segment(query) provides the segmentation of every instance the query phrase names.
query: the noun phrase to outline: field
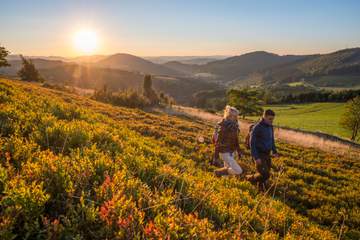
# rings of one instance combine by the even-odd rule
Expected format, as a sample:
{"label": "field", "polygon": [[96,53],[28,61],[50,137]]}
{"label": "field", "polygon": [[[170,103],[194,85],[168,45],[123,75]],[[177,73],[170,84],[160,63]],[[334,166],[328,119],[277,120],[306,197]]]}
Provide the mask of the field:
{"label": "field", "polygon": [[331,76],[324,76],[318,77],[314,79],[310,79],[310,82],[319,87],[329,87],[354,88],[359,88],[359,83],[360,77],[358,76],[350,76],[352,75],[346,76],[333,76],[329,75]]}
{"label": "field", "polygon": [[[355,158],[306,149],[283,143],[277,144],[281,157],[274,160],[275,169],[271,179],[271,188],[265,193],[259,193],[256,187],[241,178],[232,177],[216,178],[213,174],[214,167],[209,165],[212,154],[212,146],[210,142],[212,127],[202,121],[112,106],[69,93],[49,89],[30,83],[0,79],[0,239],[228,239],[360,239],[360,162]],[[248,172],[253,172],[254,168],[248,151],[242,146],[244,154],[239,164]],[[205,142],[197,141],[200,136],[205,137]]]}
{"label": "field", "polygon": [[[270,108],[274,110],[276,114],[275,124],[279,126],[284,126],[288,127],[301,129],[305,130],[322,132],[341,137],[345,138],[349,138],[350,134],[347,130],[341,127],[339,123],[341,117],[345,110],[345,103],[311,103],[309,104],[299,104],[277,105],[266,106],[263,108]],[[251,119],[256,120],[258,117],[251,117]]]}

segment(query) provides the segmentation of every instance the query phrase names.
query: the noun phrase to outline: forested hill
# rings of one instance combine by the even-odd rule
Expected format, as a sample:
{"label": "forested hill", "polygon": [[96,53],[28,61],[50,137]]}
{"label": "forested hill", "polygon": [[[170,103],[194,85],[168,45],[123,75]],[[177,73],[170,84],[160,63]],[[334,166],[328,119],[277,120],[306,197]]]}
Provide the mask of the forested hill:
{"label": "forested hill", "polygon": [[[264,194],[258,193],[257,188],[241,178],[216,178],[213,174],[214,167],[208,165],[213,153],[209,138],[213,127],[201,121],[170,116],[160,113],[151,113],[138,110],[111,106],[69,93],[44,88],[39,85],[0,78],[0,192],[0,239],[152,239],[348,239],[360,239],[360,213],[359,209],[360,185],[360,163],[357,159],[302,148],[279,142],[278,148],[282,156],[274,161],[276,169],[271,179],[272,188]],[[248,172],[255,171],[248,151],[242,146],[244,155],[239,164]],[[204,137],[205,141],[198,141],[199,137]]]}
{"label": "forested hill", "polygon": [[198,73],[209,74],[215,79],[225,82],[232,82],[236,84],[245,85],[251,84],[253,85],[260,84],[264,85],[281,84],[285,84],[297,82],[304,82],[312,84],[316,86],[329,86],[350,87],[360,85],[360,48],[351,48],[349,49],[344,49],[330,53],[325,54],[303,55],[279,55],[262,51],[257,51],[210,62],[202,65],[186,64],[175,62],[166,63],[164,66],[190,74]]}

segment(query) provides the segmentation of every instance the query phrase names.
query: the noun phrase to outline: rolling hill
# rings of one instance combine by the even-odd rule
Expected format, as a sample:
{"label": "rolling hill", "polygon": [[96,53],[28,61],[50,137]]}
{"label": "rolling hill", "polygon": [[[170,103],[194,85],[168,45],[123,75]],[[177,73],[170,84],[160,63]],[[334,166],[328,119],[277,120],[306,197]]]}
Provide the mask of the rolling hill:
{"label": "rolling hill", "polygon": [[193,74],[194,73],[208,73],[214,75],[219,79],[223,81],[231,81],[235,79],[242,78],[252,73],[261,71],[268,68],[281,65],[299,60],[304,58],[307,56],[294,56],[290,55],[282,56],[275,54],[262,51],[258,51],[245,54],[239,56],[235,56],[219,60],[209,62],[205,64],[201,65],[188,64],[177,62],[170,62],[163,64],[175,70],[176,70]]}
{"label": "rolling hill", "polygon": [[[69,64],[65,62],[60,60],[51,60],[40,58],[31,58],[31,60],[34,64],[37,69],[44,69],[58,67],[67,65]],[[22,65],[22,61],[16,57],[12,58],[9,58],[13,60],[8,60],[8,61],[10,65],[9,67],[0,68],[0,74],[5,75],[12,76],[16,76],[18,71],[21,69]]]}
{"label": "rolling hill", "polygon": [[[101,89],[106,85],[108,89],[114,91],[130,89],[141,90],[144,76],[141,72],[123,70],[116,68],[107,68],[96,63],[80,64],[71,62],[67,62],[42,59],[31,59],[36,67],[49,84],[66,85],[88,89]],[[217,84],[202,80],[183,76],[169,76],[153,75],[153,82],[154,88],[167,94],[174,98],[178,103],[188,105],[191,103],[193,94],[199,91],[220,88]],[[21,60],[12,60],[8,62],[12,65],[10,67],[0,68],[0,74],[14,77],[21,68]],[[135,64],[132,66],[141,66]],[[149,64],[146,60],[145,64]],[[154,66],[151,62],[150,66]]]}
{"label": "rolling hill", "polygon": [[257,52],[253,52],[216,61],[210,62],[200,67],[200,72],[206,72],[217,75],[225,81],[229,81],[243,78],[248,75],[254,72],[258,72],[268,68],[285,64],[293,62],[301,59],[305,56],[280,56],[276,54],[260,51]]}
{"label": "rolling hill", "polygon": [[328,54],[306,55],[279,55],[262,51],[253,52],[220,60],[214,61],[201,65],[187,64],[176,62],[169,62],[164,65],[175,70],[191,75],[200,73],[205,74],[210,74],[215,80],[232,85],[282,85],[301,81],[321,87],[349,87],[360,86],[360,48],[353,48],[351,49],[345,49]]}
{"label": "rolling hill", "polygon": [[[360,161],[349,156],[302,148],[281,142],[277,145],[282,157],[273,160],[277,168],[271,178],[272,189],[265,193],[258,193],[256,187],[240,178],[216,178],[213,174],[214,167],[208,165],[212,155],[210,140],[213,127],[202,121],[112,106],[94,101],[77,95],[45,88],[39,85],[12,80],[0,79],[0,160],[0,201],[1,239],[27,238],[46,239],[50,238],[61,239],[75,238],[80,239],[151,239],[300,239],[359,239],[360,234],[359,197]],[[239,164],[249,173],[255,170],[248,151],[242,147],[244,155]],[[205,141],[198,141],[199,136],[204,137]]]}
{"label": "rolling hill", "polygon": [[226,58],[227,56],[216,55],[214,56],[154,56],[142,57],[145,58],[145,59],[158,64],[163,64],[169,62],[174,61],[186,64],[205,64],[209,62]]}
{"label": "rolling hill", "polygon": [[[316,91],[320,89],[334,89],[338,90],[352,88],[360,88],[360,47],[342,50],[327,54],[307,55],[302,56],[290,55],[281,55],[260,51],[208,62],[204,64],[188,64],[178,61],[172,61],[162,64],[157,64],[129,54],[116,54],[109,56],[94,56],[78,58],[79,63],[65,61],[33,58],[35,65],[49,82],[57,84],[63,84],[72,85],[77,87],[97,89],[107,85],[110,89],[115,90],[132,88],[137,89],[141,88],[141,82],[144,74],[154,74],[154,86],[159,90],[169,94],[182,104],[190,105],[196,92],[222,89],[234,87],[254,86],[269,89],[273,92],[282,96],[285,95]],[[13,55],[10,62],[11,67],[0,69],[0,74],[14,76],[20,68],[21,64]]]}
{"label": "rolling hill", "polygon": [[168,68],[176,71],[181,72],[184,74],[188,75],[192,75],[200,71],[199,70],[200,65],[192,64],[188,64],[177,61],[170,61],[165,63],[162,65]]}
{"label": "rolling hill", "polygon": [[320,55],[310,56],[309,58],[282,66],[268,69],[262,72],[263,82],[266,83],[285,83],[302,81],[310,83],[316,86],[341,86],[346,87],[360,85],[360,48],[355,48],[353,49],[345,49],[333,53]]}
{"label": "rolling hill", "polygon": [[94,64],[98,67],[117,69],[128,71],[138,72],[142,73],[160,75],[169,75],[173,76],[182,75],[181,72],[176,71],[168,68],[162,65],[156,64],[154,63],[139,57],[128,54],[118,53],[107,57],[98,61]]}

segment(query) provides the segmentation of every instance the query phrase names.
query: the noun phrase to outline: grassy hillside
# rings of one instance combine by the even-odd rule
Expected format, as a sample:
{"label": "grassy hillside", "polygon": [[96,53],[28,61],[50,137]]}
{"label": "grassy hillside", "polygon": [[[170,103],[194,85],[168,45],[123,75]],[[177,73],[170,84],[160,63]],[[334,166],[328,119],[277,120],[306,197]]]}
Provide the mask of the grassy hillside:
{"label": "grassy hillside", "polygon": [[[277,115],[275,121],[276,125],[289,127],[312,131],[318,131],[345,138],[349,138],[350,134],[347,130],[340,126],[339,122],[341,117],[345,110],[345,103],[312,103],[308,104],[295,104],[279,105],[265,106],[265,108],[270,108],[276,111]],[[253,120],[257,119],[257,117],[252,117]]]}
{"label": "grassy hillside", "polygon": [[[43,88],[36,85],[1,79],[0,84],[0,161],[0,238],[75,239],[231,239],[259,239],[358,239],[360,235],[360,212],[359,208],[360,186],[360,164],[358,159],[305,149],[282,143],[278,147],[283,156],[273,162],[278,168],[271,178],[272,188],[265,194],[259,194],[254,186],[239,178],[215,178],[212,172],[213,168],[208,163],[212,154],[210,139],[212,127],[202,122],[107,105],[68,93]],[[254,171],[248,152],[244,149],[245,153],[240,164],[248,171]],[[199,136],[206,138],[204,144],[197,141]]]}

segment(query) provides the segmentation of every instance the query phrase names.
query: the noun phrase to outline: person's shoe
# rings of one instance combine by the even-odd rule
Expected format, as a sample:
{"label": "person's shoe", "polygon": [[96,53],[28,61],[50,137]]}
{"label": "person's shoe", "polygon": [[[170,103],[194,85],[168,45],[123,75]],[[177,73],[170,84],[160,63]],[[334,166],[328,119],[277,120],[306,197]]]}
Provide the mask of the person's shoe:
{"label": "person's shoe", "polygon": [[260,192],[265,192],[263,193],[267,192],[265,193],[270,193],[271,189],[272,186],[266,181],[267,182],[260,182],[258,186]]}
{"label": "person's shoe", "polygon": [[226,169],[218,169],[214,171],[215,175],[218,177],[219,177],[223,176],[228,175],[228,170]]}
{"label": "person's shoe", "polygon": [[222,168],[223,166],[224,168],[224,166],[223,162],[219,159],[214,158],[211,162],[211,165]]}

